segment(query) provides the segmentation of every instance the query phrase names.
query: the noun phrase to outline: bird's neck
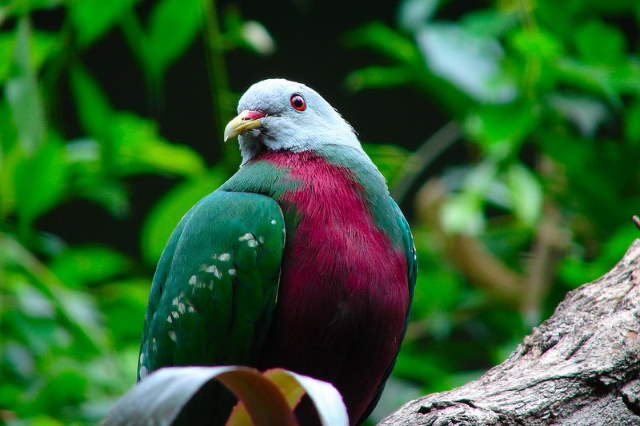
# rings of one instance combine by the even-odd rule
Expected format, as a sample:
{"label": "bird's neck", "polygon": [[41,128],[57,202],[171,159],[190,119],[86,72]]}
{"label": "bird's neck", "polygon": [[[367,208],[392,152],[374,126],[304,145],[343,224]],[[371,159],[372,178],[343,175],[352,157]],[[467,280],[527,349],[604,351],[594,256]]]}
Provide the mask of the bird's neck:
{"label": "bird's neck", "polygon": [[[334,203],[340,203],[341,193],[333,191],[337,188],[352,188],[362,200],[378,228],[383,229],[388,233],[395,246],[402,246],[402,237],[398,227],[395,208],[383,177],[368,157],[361,150],[339,145],[328,145],[319,150],[310,150],[297,152],[286,150],[275,151],[266,150],[242,166],[237,173],[220,188],[228,191],[261,193],[277,200],[286,211],[287,197],[294,192],[313,197],[317,202],[322,196]],[[324,204],[323,209],[331,209],[331,204]]]}

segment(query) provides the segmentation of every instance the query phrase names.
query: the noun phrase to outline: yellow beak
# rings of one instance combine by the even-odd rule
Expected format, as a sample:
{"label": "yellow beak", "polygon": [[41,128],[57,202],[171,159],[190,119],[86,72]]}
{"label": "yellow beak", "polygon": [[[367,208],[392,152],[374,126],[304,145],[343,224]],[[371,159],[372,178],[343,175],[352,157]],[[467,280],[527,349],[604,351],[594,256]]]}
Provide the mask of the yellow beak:
{"label": "yellow beak", "polygon": [[251,129],[257,128],[261,126],[261,118],[265,116],[265,114],[259,111],[244,110],[227,124],[224,130],[224,139],[225,143],[229,139],[237,136]]}

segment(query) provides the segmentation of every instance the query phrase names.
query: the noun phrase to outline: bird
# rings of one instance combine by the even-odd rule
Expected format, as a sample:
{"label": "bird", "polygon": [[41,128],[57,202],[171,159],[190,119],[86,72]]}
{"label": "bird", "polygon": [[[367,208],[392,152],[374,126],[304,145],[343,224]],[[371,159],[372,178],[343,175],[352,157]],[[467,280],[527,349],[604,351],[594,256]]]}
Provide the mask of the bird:
{"label": "bird", "polygon": [[[278,78],[255,82],[238,101],[238,114],[224,129],[224,141],[237,137],[242,160],[238,171],[221,186],[195,204],[181,219],[164,248],[152,281],[138,363],[138,380],[165,366],[238,364],[264,369],[280,367],[332,383],[342,395],[352,425],[362,423],[374,408],[395,362],[406,327],[416,278],[416,256],[410,226],[390,194],[384,178],[364,151],[355,131],[319,93],[304,84]],[[296,411],[301,425],[314,424],[308,409]],[[231,409],[228,404],[218,410],[223,419]]]}

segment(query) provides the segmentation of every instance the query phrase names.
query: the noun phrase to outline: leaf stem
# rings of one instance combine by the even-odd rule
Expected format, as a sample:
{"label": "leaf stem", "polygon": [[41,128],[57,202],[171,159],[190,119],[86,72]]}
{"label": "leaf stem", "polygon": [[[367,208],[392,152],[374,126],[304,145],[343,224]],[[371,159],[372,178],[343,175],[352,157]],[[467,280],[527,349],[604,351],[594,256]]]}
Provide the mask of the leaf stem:
{"label": "leaf stem", "polygon": [[202,5],[204,24],[203,28],[209,79],[212,96],[212,103],[215,116],[217,134],[222,135],[223,129],[225,124],[232,116],[233,112],[225,60],[224,53],[223,39],[220,30],[216,5],[215,0],[202,0]]}

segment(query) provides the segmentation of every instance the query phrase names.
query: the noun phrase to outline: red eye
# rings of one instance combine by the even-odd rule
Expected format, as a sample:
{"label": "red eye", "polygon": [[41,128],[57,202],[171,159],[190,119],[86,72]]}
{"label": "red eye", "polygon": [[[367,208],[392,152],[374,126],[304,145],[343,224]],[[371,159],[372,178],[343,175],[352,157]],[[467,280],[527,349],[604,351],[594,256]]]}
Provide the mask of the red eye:
{"label": "red eye", "polygon": [[290,100],[291,106],[295,109],[299,111],[305,111],[307,106],[306,102],[302,96],[298,94],[295,94],[291,96]]}

